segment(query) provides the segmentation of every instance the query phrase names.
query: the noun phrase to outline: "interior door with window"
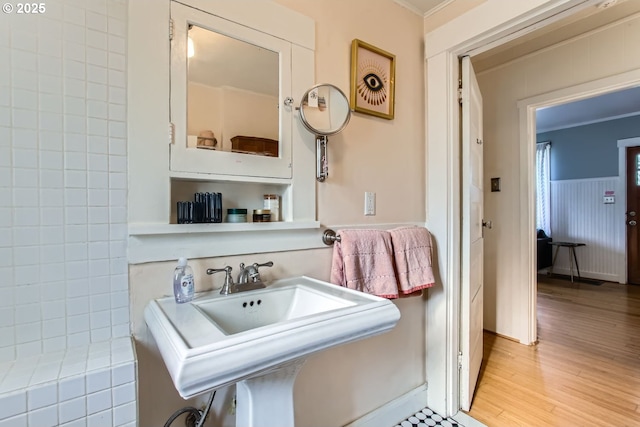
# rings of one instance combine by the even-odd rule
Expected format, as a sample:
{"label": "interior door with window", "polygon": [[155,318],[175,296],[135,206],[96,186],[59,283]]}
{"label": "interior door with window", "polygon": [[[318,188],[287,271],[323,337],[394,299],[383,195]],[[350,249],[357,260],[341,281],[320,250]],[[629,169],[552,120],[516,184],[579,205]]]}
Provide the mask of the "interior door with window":
{"label": "interior door with window", "polygon": [[640,285],[640,226],[638,223],[640,219],[640,147],[627,147],[626,151],[627,167],[627,195],[626,229],[627,239],[627,283]]}
{"label": "interior door with window", "polygon": [[460,380],[460,405],[463,410],[470,410],[483,356],[483,147],[482,98],[473,68],[469,57],[463,57],[462,62],[462,231],[461,305]]}

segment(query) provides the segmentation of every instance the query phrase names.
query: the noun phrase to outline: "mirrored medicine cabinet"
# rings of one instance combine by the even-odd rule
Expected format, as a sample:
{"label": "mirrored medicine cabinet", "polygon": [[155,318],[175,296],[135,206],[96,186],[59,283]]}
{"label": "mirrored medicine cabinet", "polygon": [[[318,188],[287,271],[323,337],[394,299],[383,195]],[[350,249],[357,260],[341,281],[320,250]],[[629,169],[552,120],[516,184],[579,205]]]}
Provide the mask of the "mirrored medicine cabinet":
{"label": "mirrored medicine cabinet", "polygon": [[[149,8],[146,2],[129,2],[130,31],[128,40],[129,64],[128,82],[129,186],[129,261],[134,263],[174,259],[178,256],[197,257],[296,249],[322,244],[317,235],[320,225],[316,218],[315,139],[297,118],[300,98],[315,82],[315,22],[310,18],[270,0],[153,0],[157,7]],[[280,221],[276,223],[236,223],[178,224],[176,220],[176,201],[193,200],[194,193],[222,193],[223,215],[228,208],[262,209],[264,193],[281,195]],[[179,255],[176,251],[176,237],[181,241]],[[168,19],[171,36],[167,43]]]}
{"label": "mirrored medicine cabinet", "polygon": [[172,2],[173,37],[171,43],[171,118],[174,128],[174,140],[171,146],[170,161],[171,172],[209,173],[219,175],[282,178],[292,178],[293,108],[285,99],[292,97],[292,73],[296,67],[292,53],[292,43],[257,30],[176,2]]}
{"label": "mirrored medicine cabinet", "polygon": [[[284,222],[315,220],[315,192],[310,171],[313,167],[313,140],[296,119],[295,98],[300,97],[314,80],[314,50],[313,23],[270,1],[250,1],[248,5],[241,7],[229,0],[191,0],[187,3],[171,1],[170,11],[172,26],[170,49],[170,116],[173,132],[169,155],[169,174],[171,178],[170,222],[175,225],[177,213],[175,207],[178,201],[188,200],[191,192],[222,192],[224,210],[228,208],[261,209],[262,195],[275,193],[281,196],[281,217]],[[293,25],[283,27],[284,20]]]}

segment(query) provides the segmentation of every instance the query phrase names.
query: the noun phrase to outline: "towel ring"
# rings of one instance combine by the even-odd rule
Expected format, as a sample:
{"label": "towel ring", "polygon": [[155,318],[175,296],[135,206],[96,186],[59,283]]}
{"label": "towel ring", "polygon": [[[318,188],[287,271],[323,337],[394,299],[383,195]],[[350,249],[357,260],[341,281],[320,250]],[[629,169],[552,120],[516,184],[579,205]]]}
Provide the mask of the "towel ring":
{"label": "towel ring", "polygon": [[324,244],[329,246],[333,245],[335,241],[340,242],[342,238],[338,235],[337,235],[335,231],[331,229],[326,229],[323,234],[322,239],[322,240]]}

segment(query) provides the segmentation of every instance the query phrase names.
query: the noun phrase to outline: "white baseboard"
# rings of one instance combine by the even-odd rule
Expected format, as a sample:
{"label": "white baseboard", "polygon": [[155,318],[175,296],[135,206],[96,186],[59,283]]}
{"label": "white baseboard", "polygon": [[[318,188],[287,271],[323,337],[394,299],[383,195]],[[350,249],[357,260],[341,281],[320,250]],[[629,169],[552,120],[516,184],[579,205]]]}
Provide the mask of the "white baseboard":
{"label": "white baseboard", "polygon": [[406,418],[426,407],[427,397],[427,385],[424,384],[399,397],[356,420],[343,427],[371,427],[392,426],[402,421]]}
{"label": "white baseboard", "polygon": [[[618,275],[614,274],[610,274],[594,272],[585,272],[581,271],[581,277],[583,278],[601,280],[616,283],[622,283],[625,281],[620,279]],[[569,276],[571,272],[570,269],[564,268],[553,268],[553,274],[557,274]],[[576,270],[573,271],[574,281],[577,276]]]}

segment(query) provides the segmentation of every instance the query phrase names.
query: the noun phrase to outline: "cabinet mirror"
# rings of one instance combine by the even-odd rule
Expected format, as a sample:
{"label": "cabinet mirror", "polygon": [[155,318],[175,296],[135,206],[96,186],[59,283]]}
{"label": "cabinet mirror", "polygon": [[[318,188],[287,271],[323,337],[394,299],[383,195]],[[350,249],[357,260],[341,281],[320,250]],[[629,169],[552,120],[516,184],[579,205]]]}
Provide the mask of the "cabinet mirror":
{"label": "cabinet mirror", "polygon": [[176,172],[283,178],[291,178],[291,108],[283,105],[283,99],[291,94],[291,43],[264,33],[191,7],[172,1],[171,8],[174,31],[171,47],[171,120],[174,126],[174,140],[171,147],[171,171]]}
{"label": "cabinet mirror", "polygon": [[277,157],[279,153],[278,97],[279,93],[279,53],[191,24],[188,29],[187,132],[187,146],[192,147],[253,155]]}

